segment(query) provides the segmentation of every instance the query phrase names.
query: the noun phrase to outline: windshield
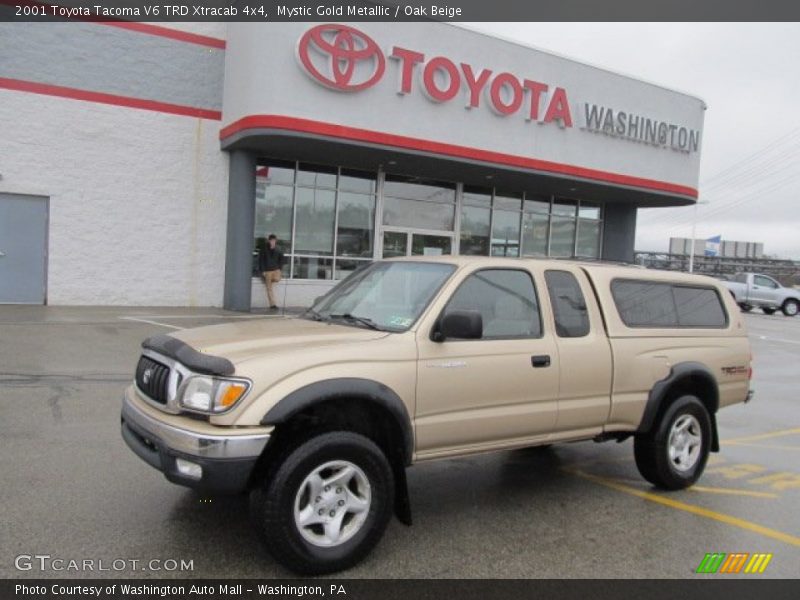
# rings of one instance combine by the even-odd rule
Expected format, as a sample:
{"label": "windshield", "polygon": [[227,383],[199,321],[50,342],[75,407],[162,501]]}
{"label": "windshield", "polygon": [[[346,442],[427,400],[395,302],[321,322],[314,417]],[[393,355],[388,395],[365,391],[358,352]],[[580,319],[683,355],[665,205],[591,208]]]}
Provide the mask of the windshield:
{"label": "windshield", "polygon": [[305,314],[306,318],[339,322],[343,324],[396,332],[404,331],[414,324],[435,294],[455,269],[454,265],[418,262],[376,262],[352,274],[315,303]]}

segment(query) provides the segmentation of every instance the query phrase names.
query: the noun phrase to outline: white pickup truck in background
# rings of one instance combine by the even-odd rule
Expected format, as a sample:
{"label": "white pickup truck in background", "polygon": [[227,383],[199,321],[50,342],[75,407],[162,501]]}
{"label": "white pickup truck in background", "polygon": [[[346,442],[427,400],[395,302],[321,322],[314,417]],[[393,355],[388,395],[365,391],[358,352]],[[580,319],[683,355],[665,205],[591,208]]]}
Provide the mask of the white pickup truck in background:
{"label": "white pickup truck in background", "polygon": [[784,287],[771,277],[762,274],[746,273],[738,273],[729,281],[724,282],[743,311],[749,311],[756,307],[761,309],[766,315],[772,315],[779,309],[787,316],[796,316],[800,310],[800,290]]}

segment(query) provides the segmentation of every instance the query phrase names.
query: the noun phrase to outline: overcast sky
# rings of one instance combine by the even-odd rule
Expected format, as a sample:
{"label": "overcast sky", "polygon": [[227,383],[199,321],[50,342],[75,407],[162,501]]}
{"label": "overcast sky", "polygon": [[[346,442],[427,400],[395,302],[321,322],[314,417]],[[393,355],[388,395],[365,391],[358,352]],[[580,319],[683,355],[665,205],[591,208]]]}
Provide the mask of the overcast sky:
{"label": "overcast sky", "polygon": [[[765,253],[800,260],[800,23],[757,24],[749,23],[698,24],[694,23],[586,23],[473,23],[468,26],[682,91],[704,98],[707,104],[701,160],[700,201],[697,211],[697,238],[721,235],[722,239],[763,242]],[[694,208],[640,210],[636,249],[666,251],[669,237],[690,237]]]}

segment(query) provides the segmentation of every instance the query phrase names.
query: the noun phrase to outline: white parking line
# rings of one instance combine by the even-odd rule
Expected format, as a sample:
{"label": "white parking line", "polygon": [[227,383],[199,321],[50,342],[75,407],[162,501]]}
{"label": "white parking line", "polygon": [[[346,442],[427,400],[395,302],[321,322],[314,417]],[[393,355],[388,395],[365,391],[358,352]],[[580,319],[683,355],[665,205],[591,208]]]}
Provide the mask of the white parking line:
{"label": "white parking line", "polygon": [[[201,315],[142,315],[154,319],[194,319],[211,318],[234,319],[252,319],[270,317],[277,317],[282,315],[277,314],[273,315],[233,315],[203,314]],[[122,317],[121,318],[131,319],[134,317]]]}
{"label": "white parking line", "polygon": [[800,341],[796,340],[790,340],[782,338],[778,338],[770,337],[762,335],[757,335],[757,339],[770,342],[774,342],[791,344],[800,345]]}
{"label": "white parking line", "polygon": [[119,319],[144,323],[170,328],[176,330],[184,329],[185,328],[157,321],[153,319],[166,319],[170,320],[177,319],[201,319],[206,318],[229,319],[247,319],[251,320],[269,318],[279,318],[285,316],[280,314],[268,315],[219,315],[208,314],[204,315],[144,315],[135,317],[133,316],[120,316]]}
{"label": "white parking line", "polygon": [[123,316],[118,318],[122,319],[120,320],[125,320],[139,322],[178,330],[184,328],[149,320],[140,318]]}

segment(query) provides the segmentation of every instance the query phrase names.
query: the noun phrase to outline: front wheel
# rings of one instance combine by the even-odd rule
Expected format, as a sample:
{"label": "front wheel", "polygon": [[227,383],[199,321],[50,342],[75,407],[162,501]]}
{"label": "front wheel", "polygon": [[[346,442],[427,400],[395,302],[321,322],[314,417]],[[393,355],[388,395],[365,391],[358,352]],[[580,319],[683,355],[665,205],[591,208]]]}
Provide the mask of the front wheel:
{"label": "front wheel", "polygon": [[782,310],[785,316],[793,317],[797,315],[800,310],[800,302],[794,299],[787,299],[782,306]]}
{"label": "front wheel", "polygon": [[669,490],[683,489],[690,486],[698,480],[705,467],[710,449],[711,421],[707,409],[696,396],[687,395],[678,398],[669,405],[653,428],[652,432],[637,435],[634,442],[634,453],[638,470],[644,478],[658,487]]}
{"label": "front wheel", "polygon": [[394,492],[394,482],[391,468],[383,452],[368,438],[351,432],[339,431],[319,435],[299,445],[274,470],[262,487],[252,491],[251,504],[254,518],[268,550],[277,561],[298,574],[324,574],[349,568],[362,560],[381,538],[391,515]]}

